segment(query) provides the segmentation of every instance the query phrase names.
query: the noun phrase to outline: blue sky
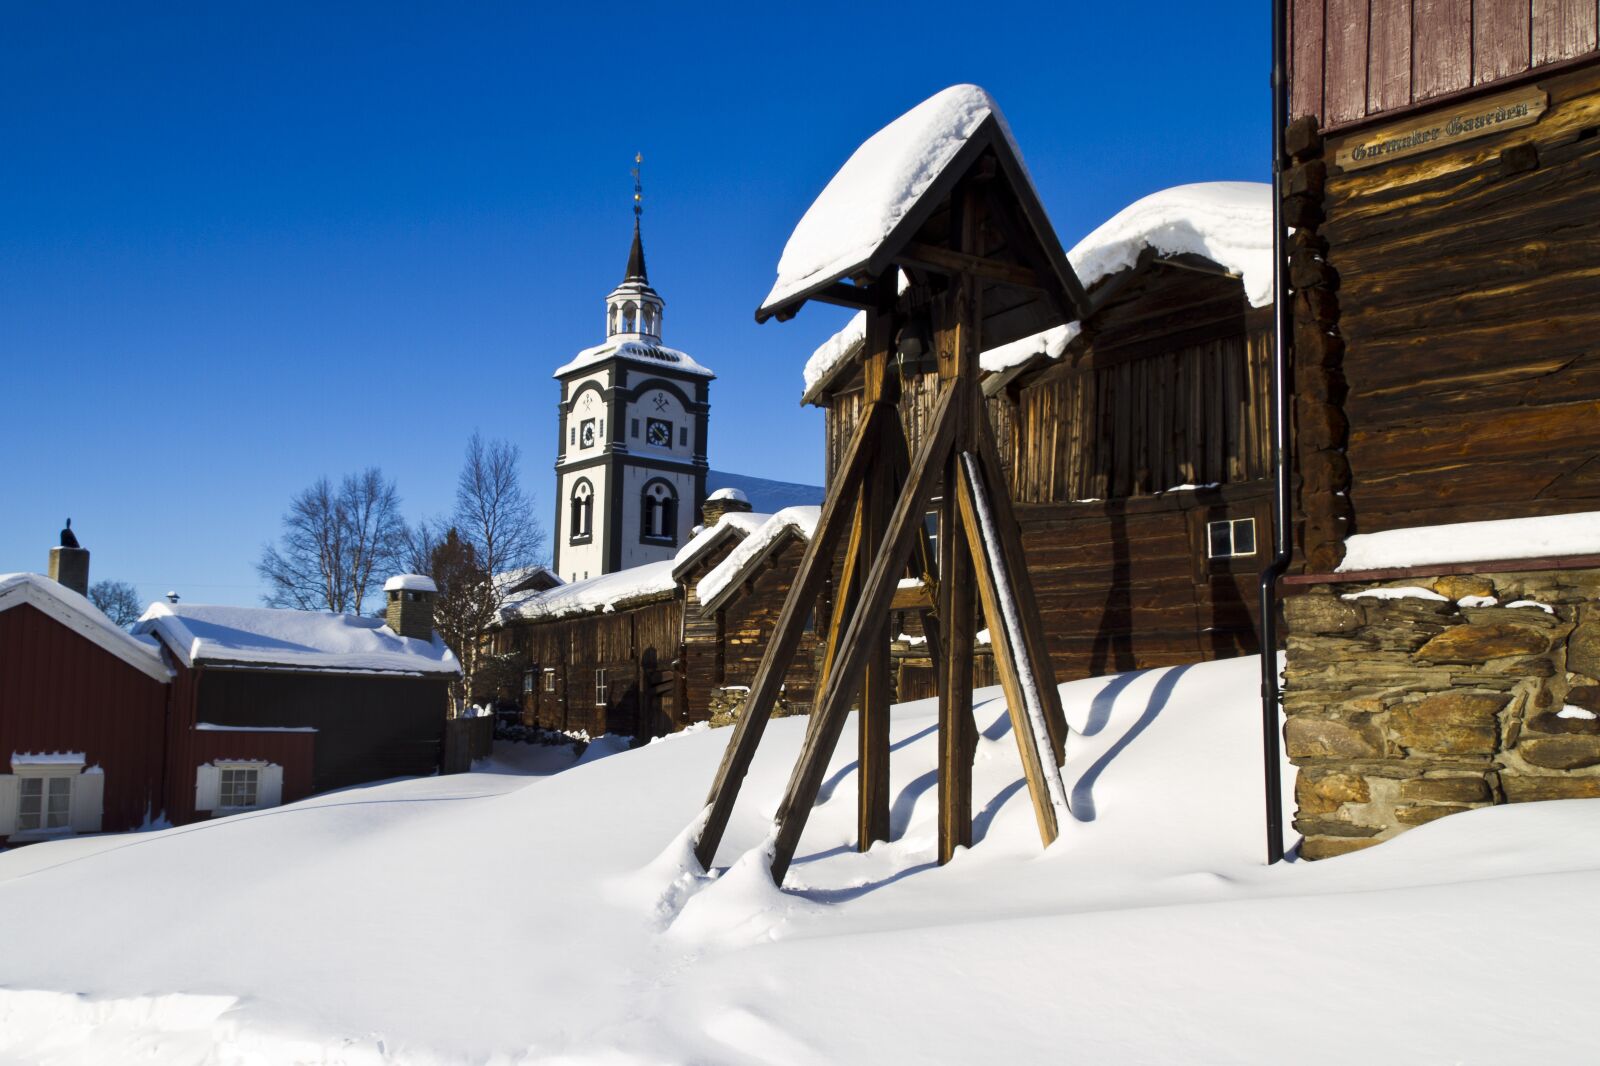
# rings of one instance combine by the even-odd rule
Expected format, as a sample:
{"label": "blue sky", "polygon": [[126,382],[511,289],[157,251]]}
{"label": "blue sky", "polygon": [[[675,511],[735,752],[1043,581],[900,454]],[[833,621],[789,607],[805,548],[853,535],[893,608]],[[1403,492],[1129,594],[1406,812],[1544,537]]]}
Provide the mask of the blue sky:
{"label": "blue sky", "polygon": [[555,16],[532,4],[424,5],[160,4],[5,4],[0,18],[0,352],[7,411],[0,423],[0,570],[39,570],[65,515],[94,553],[92,577],[133,581],[147,599],[175,587],[190,601],[256,603],[261,590],[253,565],[293,493],[315,479],[377,464],[396,480],[410,517],[448,511],[465,438],[475,429],[522,445],[526,478],[549,525],[555,443],[553,368],[603,336],[603,296],[622,276],[630,231],[631,157],[645,154],[645,236],[651,279],[667,301],[664,339],[712,367],[711,465],[777,479],[821,481],[821,414],[798,407],[802,362],[846,313],[815,305],[789,323],[752,321],[791,227],[856,144],[897,115],[950,83],[978,82],[1001,102],[1065,247],[1137,196],[1181,182],[1268,176],[1267,4],[1056,4],[581,5]]}

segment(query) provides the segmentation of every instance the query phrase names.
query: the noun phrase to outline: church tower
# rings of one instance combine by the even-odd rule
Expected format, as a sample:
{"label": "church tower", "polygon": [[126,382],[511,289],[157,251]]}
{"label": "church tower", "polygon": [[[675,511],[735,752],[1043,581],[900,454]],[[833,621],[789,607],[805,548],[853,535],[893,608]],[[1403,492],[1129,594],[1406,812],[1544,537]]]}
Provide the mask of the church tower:
{"label": "church tower", "polygon": [[705,494],[710,371],[683,352],[661,344],[664,301],[649,283],[641,235],[642,194],[636,165],[633,236],[623,281],[606,297],[606,340],[581,352],[553,374],[560,384],[556,522],[554,529],[554,567],[559,576],[569,582],[673,557],[689,536]]}

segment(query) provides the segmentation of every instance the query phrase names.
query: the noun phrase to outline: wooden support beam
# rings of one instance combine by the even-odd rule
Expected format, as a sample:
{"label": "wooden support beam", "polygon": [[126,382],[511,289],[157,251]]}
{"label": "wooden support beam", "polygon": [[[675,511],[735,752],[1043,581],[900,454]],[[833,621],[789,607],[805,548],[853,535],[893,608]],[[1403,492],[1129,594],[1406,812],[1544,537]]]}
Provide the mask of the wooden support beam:
{"label": "wooden support beam", "polygon": [[992,425],[984,413],[975,435],[996,519],[996,526],[1012,579],[1015,598],[1019,608],[1028,652],[1038,666],[1043,689],[1041,693],[1050,733],[1052,751],[1058,768],[1065,766],[1065,744],[1068,731],[1041,615],[1022,543],[1020,526],[1005,478]]}
{"label": "wooden support beam", "polygon": [[859,601],[843,636],[837,665],[813,711],[815,721],[790,778],[778,813],[772,875],[780,885],[793,856],[845,721],[849,703],[857,691],[873,645],[870,634],[880,630],[900,574],[908,563],[915,523],[921,520],[953,439],[953,388],[947,388],[939,401],[908,478],[890,518],[887,533],[867,575]]}
{"label": "wooden support beam", "polygon": [[972,703],[974,641],[975,636],[972,562],[965,540],[956,488],[960,477],[956,452],[953,448],[944,470],[945,491],[940,507],[939,570],[941,575],[939,607],[942,653],[933,659],[938,680],[939,715],[938,786],[938,862],[949,862],[957,847],[972,845],[972,764],[977,743]]}
{"label": "wooden support beam", "polygon": [[978,591],[988,625],[995,662],[1006,695],[1009,714],[1043,843],[1047,846],[1059,835],[1061,817],[1067,813],[1066,792],[1057,766],[1042,753],[1049,750],[1050,736],[1040,692],[1044,685],[1027,645],[1016,600],[1016,587],[1001,545],[981,457],[969,451],[959,454],[958,499],[962,521],[977,580]]}
{"label": "wooden support beam", "polygon": [[1035,271],[1030,268],[922,243],[911,242],[895,260],[906,265],[946,275],[958,276],[964,274],[1017,287],[1045,291]]}
{"label": "wooden support beam", "polygon": [[[864,637],[871,645],[864,669],[858,703],[858,794],[857,847],[865,853],[876,842],[890,838],[889,725],[892,700],[888,619],[885,611]],[[866,575],[883,544],[896,489],[896,473],[892,456],[906,450],[903,442],[896,447],[892,440],[903,433],[897,415],[883,420],[875,459],[863,483],[861,500],[862,530],[856,569]],[[890,356],[894,343],[895,317],[889,309],[871,309],[866,316],[863,364],[863,401],[892,405],[899,399],[899,378],[890,374]]]}
{"label": "wooden support beam", "polygon": [[806,621],[831,568],[834,551],[853,513],[866,468],[876,449],[868,445],[875,440],[884,417],[894,417],[894,410],[873,404],[866,409],[831,489],[752,684],[743,714],[735,726],[708,798],[706,819],[696,843],[695,854],[704,869],[710,869],[736,799],[760,741],[772,707],[802,637]]}

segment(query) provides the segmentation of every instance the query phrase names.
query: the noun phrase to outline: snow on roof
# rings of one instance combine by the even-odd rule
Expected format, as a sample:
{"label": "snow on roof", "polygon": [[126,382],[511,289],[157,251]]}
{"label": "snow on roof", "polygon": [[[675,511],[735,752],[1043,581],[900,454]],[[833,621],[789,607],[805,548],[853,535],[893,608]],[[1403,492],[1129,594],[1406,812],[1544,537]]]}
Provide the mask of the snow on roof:
{"label": "snow on roof", "polygon": [[116,624],[86,597],[50,578],[34,573],[0,574],[0,612],[24,603],[34,607],[150,677],[163,682],[171,680],[172,672],[163,659],[159,644],[150,638],[131,634]]}
{"label": "snow on roof", "polygon": [[460,668],[455,656],[436,636],[432,642],[398,636],[380,619],[328,612],[158,602],[151,605],[139,621],[134,632],[159,636],[184,664],[232,664],[348,673],[459,674]]}
{"label": "snow on roof", "polygon": [[438,589],[436,584],[431,577],[415,574],[403,574],[388,578],[383,587],[385,592],[394,591],[421,591],[437,593]]}
{"label": "snow on roof", "polygon": [[1354,535],[1346,539],[1346,557],[1337,570],[1344,572],[1443,564],[1600,554],[1600,511],[1569,514],[1424,526]]}
{"label": "snow on roof", "polygon": [[1147,247],[1164,256],[1191,254],[1201,255],[1240,276],[1247,298],[1254,307],[1268,306],[1273,299],[1272,218],[1271,186],[1267,183],[1226,181],[1181,185],[1156,192],[1134,202],[1088,234],[1067,256],[1086,288],[1112,274],[1135,265],[1141,252]]}
{"label": "snow on roof", "polygon": [[714,501],[729,500],[738,502],[749,503],[749,498],[745,492],[738,488],[718,488],[707,496],[707,502]]}
{"label": "snow on roof", "polygon": [[695,534],[675,555],[673,561],[673,569],[676,574],[703,553],[728,536],[745,537],[759,529],[772,516],[768,513],[748,512],[730,512],[722,515],[716,523],[709,527],[700,526]]}
{"label": "snow on roof", "polygon": [[497,590],[512,590],[525,582],[535,578],[547,578],[553,586],[565,583],[561,577],[548,567],[542,564],[535,564],[529,566],[502,571],[493,575],[493,583]]}
{"label": "snow on roof", "polygon": [[528,619],[558,618],[591,613],[610,613],[618,609],[673,593],[678,588],[673,577],[674,559],[666,559],[560,586],[551,590],[522,594],[507,602],[500,612],[499,620],[502,624],[517,618]]}
{"label": "snow on roof", "polygon": [[713,379],[714,373],[682,351],[646,341],[612,338],[601,344],[581,351],[570,361],[555,370],[553,376],[558,378],[575,371],[614,358]]}
{"label": "snow on roof", "polygon": [[[1209,182],[1175,186],[1137,200],[1092,231],[1068,253],[1068,259],[1086,290],[1114,273],[1133,267],[1146,247],[1165,257],[1193,253],[1211,260],[1239,277],[1251,306],[1265,306],[1272,302],[1271,186],[1262,182]],[[1057,360],[1081,330],[1081,323],[1070,322],[983,352],[979,362],[982,370],[996,374],[1040,355]],[[865,337],[865,312],[858,312],[846,325],[817,348],[804,366],[805,402],[811,402],[816,389],[857,352]]]}
{"label": "snow on roof", "polygon": [[793,230],[780,259],[775,284],[763,303],[764,310],[841,276],[863,263],[894,230],[987,118],[995,115],[1007,139],[1011,138],[998,106],[986,91],[976,85],[964,84],[947,88],[914,107],[863,142],[828,183]]}
{"label": "snow on roof", "polygon": [[704,608],[723,598],[724,593],[737,586],[747,571],[761,560],[778,541],[789,534],[809,542],[820,518],[821,508],[816,506],[798,506],[784,509],[773,515],[734,549],[727,557],[703,577],[697,587],[697,594]]}

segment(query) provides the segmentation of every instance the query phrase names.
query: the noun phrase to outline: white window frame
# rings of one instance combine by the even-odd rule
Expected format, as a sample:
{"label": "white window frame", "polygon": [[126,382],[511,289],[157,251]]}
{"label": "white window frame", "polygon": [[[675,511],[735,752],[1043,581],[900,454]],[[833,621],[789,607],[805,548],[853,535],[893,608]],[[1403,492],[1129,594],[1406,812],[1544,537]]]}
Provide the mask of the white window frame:
{"label": "white window frame", "polygon": [[606,672],[604,668],[598,668],[595,672],[595,706],[608,706],[606,678]]}
{"label": "white window frame", "polygon": [[[79,833],[98,832],[102,829],[104,798],[104,774],[99,766],[86,766],[83,753],[37,755],[13,754],[9,774],[0,774],[0,836],[16,842],[54,839]],[[26,828],[21,827],[23,793],[26,782],[40,781],[40,825]],[[66,782],[66,807],[64,824],[48,826],[50,793],[54,782]]]}
{"label": "white window frame", "polygon": [[554,693],[556,690],[556,670],[552,667],[547,667],[543,669],[543,691],[549,693]]}
{"label": "white window frame", "polygon": [[[1211,521],[1206,523],[1206,550],[1208,559],[1221,559],[1242,558],[1256,555],[1261,550],[1254,517],[1239,518]],[[1228,549],[1225,553],[1216,551],[1216,535],[1222,528],[1226,528]],[[1238,550],[1240,539],[1239,534],[1242,529],[1248,529],[1251,548],[1247,551]]]}
{"label": "white window frame", "polygon": [[[197,813],[207,813],[219,816],[265,809],[282,805],[283,767],[279,764],[266,760],[232,759],[218,759],[197,767],[195,809]],[[256,804],[249,806],[224,806],[222,800],[222,776],[225,771],[256,770]]]}

